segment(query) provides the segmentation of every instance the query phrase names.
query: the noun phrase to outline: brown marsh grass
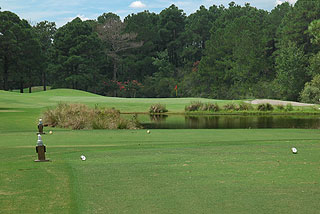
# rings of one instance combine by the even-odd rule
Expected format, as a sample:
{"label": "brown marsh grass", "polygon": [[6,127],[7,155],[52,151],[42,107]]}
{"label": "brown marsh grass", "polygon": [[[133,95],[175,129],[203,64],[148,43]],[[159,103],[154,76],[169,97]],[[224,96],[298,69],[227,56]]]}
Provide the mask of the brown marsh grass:
{"label": "brown marsh grass", "polygon": [[60,103],[53,109],[49,109],[43,113],[43,120],[45,124],[51,126],[56,127],[69,128],[77,130],[80,129],[136,129],[141,127],[138,122],[134,117],[130,120],[124,119],[120,117],[120,111],[113,109],[94,107],[96,108],[90,108],[83,104],[76,104]]}

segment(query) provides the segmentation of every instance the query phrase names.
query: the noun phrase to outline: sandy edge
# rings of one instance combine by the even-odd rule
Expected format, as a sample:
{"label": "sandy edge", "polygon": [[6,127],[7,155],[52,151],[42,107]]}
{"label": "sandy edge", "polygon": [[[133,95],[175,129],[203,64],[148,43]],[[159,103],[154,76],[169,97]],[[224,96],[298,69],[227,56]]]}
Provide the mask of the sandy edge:
{"label": "sandy edge", "polygon": [[298,102],[288,101],[275,100],[269,99],[255,99],[257,100],[247,101],[247,102],[252,104],[256,104],[269,103],[273,105],[284,105],[284,106],[288,104],[291,104],[293,106],[314,106],[315,104],[302,103]]}

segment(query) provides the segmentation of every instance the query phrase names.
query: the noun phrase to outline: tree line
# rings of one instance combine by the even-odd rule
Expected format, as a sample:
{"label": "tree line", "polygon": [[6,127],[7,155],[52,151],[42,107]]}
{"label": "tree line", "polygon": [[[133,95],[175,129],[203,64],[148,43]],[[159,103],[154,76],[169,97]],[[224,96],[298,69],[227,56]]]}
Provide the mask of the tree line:
{"label": "tree line", "polygon": [[54,22],[42,21],[33,26],[10,11],[0,11],[0,89],[7,90],[29,88],[30,93],[32,86],[42,85],[45,91],[47,86],[54,88],[69,88],[83,90],[107,96],[136,97],[202,97],[222,99],[270,98],[318,103],[320,98],[320,1],[298,0],[293,6],[286,2],[276,7],[271,12],[253,7],[249,4],[241,6],[232,1],[227,7],[213,5],[208,8],[202,6],[194,13],[188,16],[174,4],[157,14],[147,11],[129,15],[122,20],[115,13],[104,13],[95,20],[83,21],[78,17],[58,29]]}

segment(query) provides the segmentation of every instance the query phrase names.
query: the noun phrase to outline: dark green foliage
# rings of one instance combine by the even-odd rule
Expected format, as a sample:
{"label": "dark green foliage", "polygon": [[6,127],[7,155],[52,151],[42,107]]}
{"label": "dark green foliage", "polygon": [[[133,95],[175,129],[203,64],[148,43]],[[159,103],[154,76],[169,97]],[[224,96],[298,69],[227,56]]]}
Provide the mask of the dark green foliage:
{"label": "dark green foliage", "polygon": [[265,30],[268,25],[266,21],[268,14],[266,11],[256,9],[247,4],[244,8],[231,2],[228,9],[221,8],[221,14],[213,24],[211,31],[211,37],[206,46],[206,55],[202,57],[199,69],[201,84],[200,91],[205,91],[208,96],[214,98],[230,99],[250,97],[254,95],[254,91],[248,89],[256,84],[257,79],[267,78],[269,59],[264,50],[266,45],[265,40],[266,35]]}
{"label": "dark green foliage", "polygon": [[319,104],[320,100],[320,74],[318,74],[309,82],[306,83],[305,86],[300,95],[300,99],[302,102],[311,103],[315,103]]}
{"label": "dark green foliage", "polygon": [[169,111],[166,109],[166,105],[158,103],[159,104],[154,104],[150,106],[149,111],[149,113],[164,113]]}
{"label": "dark green foliage", "polygon": [[246,111],[253,110],[253,106],[249,103],[243,102],[239,104],[238,109],[241,111]]}
{"label": "dark green foliage", "polygon": [[95,92],[98,86],[97,82],[102,80],[105,75],[101,69],[102,63],[106,62],[102,52],[101,43],[97,35],[94,31],[90,23],[84,22],[79,18],[77,18],[58,29],[55,35],[53,46],[54,50],[54,58],[53,60],[54,64],[51,68],[51,73],[54,87],[63,87],[75,89],[87,90]]}
{"label": "dark green foliage", "polygon": [[186,112],[195,111],[205,111],[216,112],[220,110],[220,106],[216,103],[203,103],[199,101],[194,101],[196,102],[192,102],[187,106],[185,106],[185,110]]}
{"label": "dark green foliage", "polygon": [[201,60],[204,51],[206,46],[205,45],[206,41],[210,38],[210,30],[215,20],[219,15],[219,10],[214,4],[208,11],[204,6],[200,6],[199,10],[187,17],[186,22],[186,29],[185,31],[187,44],[182,53],[182,56],[186,59],[191,62],[195,62]]}
{"label": "dark green foliage", "polygon": [[206,110],[209,111],[216,112],[220,110],[220,108],[218,104],[216,103],[206,103],[205,106],[206,106]]}
{"label": "dark green foliage", "polygon": [[266,107],[265,104],[260,104],[257,106],[257,110],[262,111],[266,111]]}
{"label": "dark green foliage", "polygon": [[238,108],[236,104],[234,103],[229,103],[227,104],[226,104],[223,106],[224,110],[232,110],[230,111],[234,110],[237,110]]}
{"label": "dark green foliage", "polygon": [[277,109],[280,110],[284,110],[285,109],[284,105],[276,105]]}
{"label": "dark green foliage", "polygon": [[[278,41],[277,46],[278,50],[275,51],[276,61],[276,70],[277,76],[275,80],[276,86],[276,93],[280,99],[297,100],[301,91],[303,88],[306,82],[310,81],[310,75],[316,75],[318,70],[317,66],[318,62],[314,56],[319,49],[316,43],[311,41],[317,37],[314,37],[317,28],[316,25],[309,25],[313,21],[320,18],[320,1],[299,0],[287,13],[277,31],[276,40]],[[306,68],[311,64],[308,70]]]}
{"label": "dark green foliage", "polygon": [[[119,73],[121,62],[123,59],[123,51],[128,53],[133,49],[141,47],[143,43],[142,41],[136,41],[137,34],[133,32],[125,32],[126,28],[126,23],[122,22],[119,16],[111,13],[103,15],[99,17],[99,23],[95,26],[95,30],[99,37],[101,41],[100,43],[103,47],[103,49],[107,57],[111,59],[113,66],[113,75],[112,79],[115,81],[119,81]],[[115,90],[114,92],[114,96],[118,96]]]}
{"label": "dark green foliage", "polygon": [[[144,11],[136,14],[132,14],[127,16],[124,21],[125,25],[125,32],[131,32],[136,34],[136,40],[143,41],[143,45],[138,48],[132,49],[128,51],[129,55],[127,54],[123,56],[122,65],[122,71],[120,75],[120,79],[135,79],[141,82],[143,82],[146,77],[151,76],[158,71],[156,66],[153,63],[153,58],[157,56],[157,53],[159,49],[159,44],[160,40],[159,33],[159,15],[152,13],[148,11]],[[150,96],[147,93],[146,96]]]}
{"label": "dark green foliage", "polygon": [[160,44],[161,50],[167,50],[170,63],[177,67],[181,65],[181,58],[180,56],[183,49],[184,43],[184,36],[186,16],[184,12],[174,5],[171,5],[170,7],[160,12],[159,17],[159,30]]}
{"label": "dark green foliage", "polygon": [[260,104],[257,106],[257,110],[260,111],[273,111],[274,110],[273,106],[269,103],[262,103],[264,104]]}
{"label": "dark green foliage", "polygon": [[0,33],[1,31],[0,40],[0,89],[7,90],[17,88],[23,93],[23,88],[26,87],[30,88],[35,84],[39,82],[39,71],[41,64],[40,45],[35,33],[33,29],[26,20],[22,20],[14,13],[8,11],[0,12]]}
{"label": "dark green foliage", "polygon": [[191,102],[191,104],[185,107],[185,111],[196,111],[200,110],[200,109],[203,104],[202,102],[198,101],[193,101],[195,102]]}
{"label": "dark green foliage", "polygon": [[[173,5],[163,10],[158,14],[147,11],[129,15],[122,21],[118,15],[113,13],[104,13],[95,20],[82,21],[79,17],[56,30],[55,23],[42,21],[32,28],[25,20],[21,20],[16,14],[6,11],[0,13],[0,89],[21,89],[35,85],[49,85],[54,88],[64,87],[84,90],[108,96],[135,97],[202,97],[226,99],[273,98],[285,100],[297,100],[302,94],[305,100],[308,96],[315,100],[316,88],[305,84],[320,73],[320,38],[320,1],[298,0],[294,6],[286,2],[277,6],[270,12],[253,7],[247,3],[243,7],[231,1],[228,7],[212,5],[209,9],[202,6],[194,13],[187,16],[184,11]],[[138,91],[134,90],[130,92],[106,86],[103,81],[107,82],[112,80],[116,82],[137,81],[144,84]],[[209,104],[202,104],[200,111],[211,111]],[[241,104],[233,110],[246,110],[249,106]],[[178,84],[178,91],[173,90]]]}
{"label": "dark green foliage", "polygon": [[40,44],[41,58],[39,62],[41,66],[39,74],[40,74],[44,91],[46,90],[48,81],[49,65],[52,55],[52,47],[54,35],[56,32],[56,26],[54,22],[43,21],[35,25],[34,28],[36,35],[39,40]]}
{"label": "dark green foliage", "polygon": [[276,59],[276,69],[275,88],[278,97],[287,100],[297,100],[299,96],[300,91],[302,90],[305,83],[309,78],[306,68],[307,66],[306,56],[304,54],[302,49],[297,47],[298,46],[294,43],[290,41],[285,45],[283,45],[281,49],[278,51],[278,55]]}
{"label": "dark green foliage", "polygon": [[296,43],[298,47],[303,47],[304,53],[308,53],[313,52],[315,47],[311,43],[311,35],[306,32],[310,23],[315,20],[320,18],[320,2],[318,1],[302,0],[298,0],[293,7],[290,8],[290,9],[284,18],[281,24],[278,29],[277,33],[280,49],[282,45],[284,45],[290,41]]}
{"label": "dark green foliage", "polygon": [[288,103],[285,108],[286,111],[293,111],[293,108],[292,104]]}

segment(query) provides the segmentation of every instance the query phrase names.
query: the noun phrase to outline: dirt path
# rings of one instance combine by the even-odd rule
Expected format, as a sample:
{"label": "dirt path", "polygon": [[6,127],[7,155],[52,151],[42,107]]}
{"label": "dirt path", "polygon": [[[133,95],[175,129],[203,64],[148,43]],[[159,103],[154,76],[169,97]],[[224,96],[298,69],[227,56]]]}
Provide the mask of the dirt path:
{"label": "dirt path", "polygon": [[247,101],[250,102],[252,104],[256,104],[269,103],[273,105],[284,105],[284,106],[290,103],[293,106],[314,106],[315,104],[299,103],[300,102],[286,101],[277,100],[267,99],[255,99],[257,100]]}

